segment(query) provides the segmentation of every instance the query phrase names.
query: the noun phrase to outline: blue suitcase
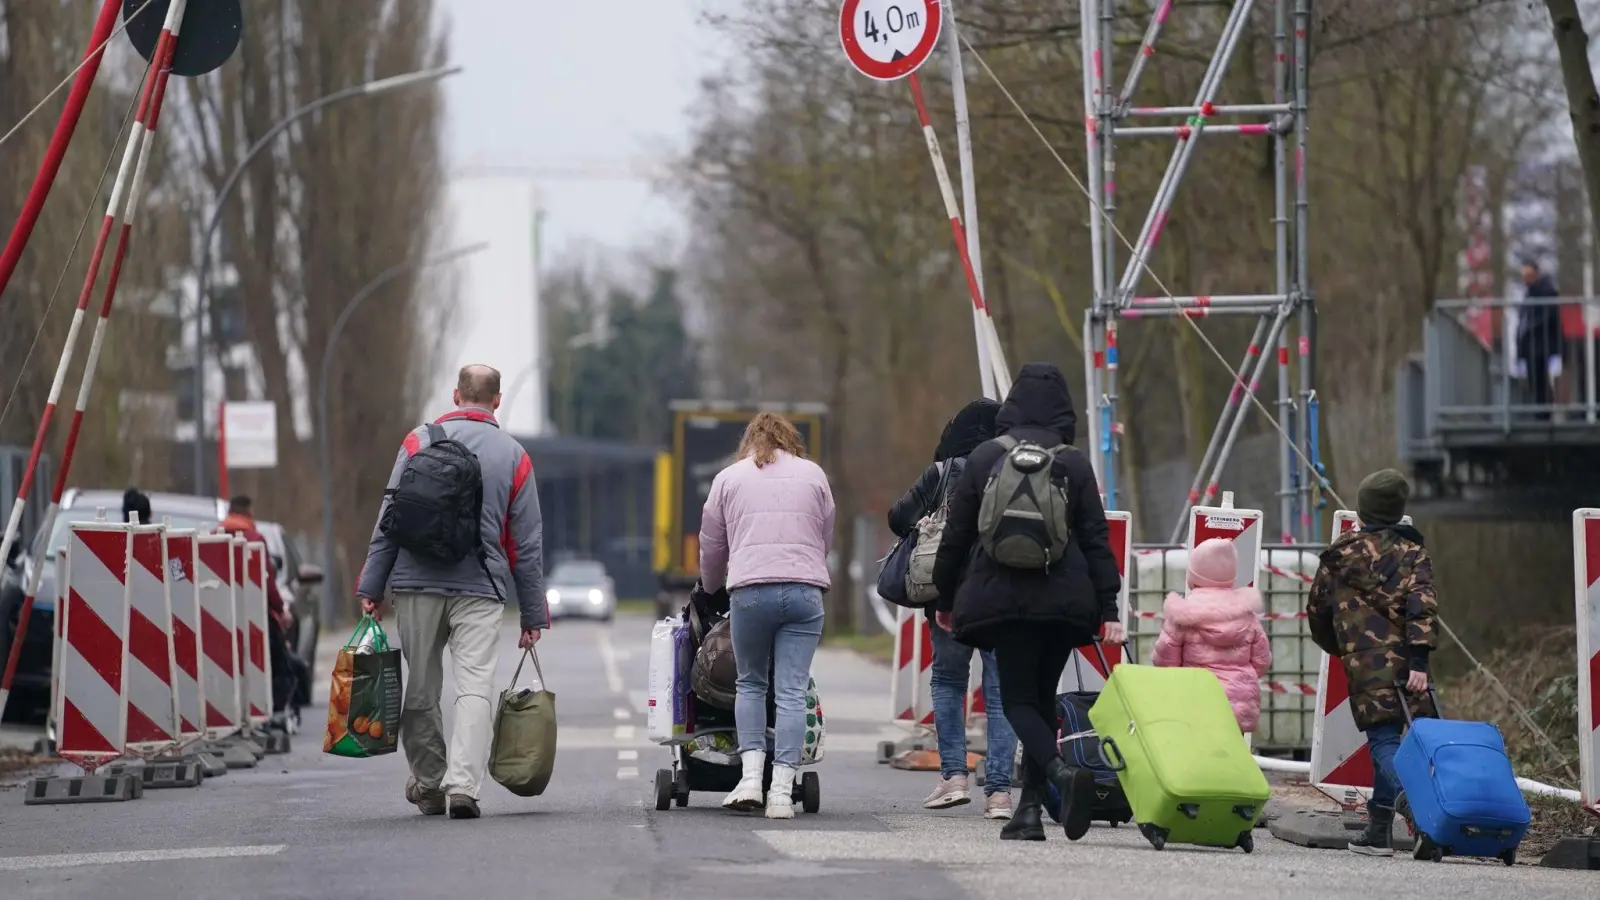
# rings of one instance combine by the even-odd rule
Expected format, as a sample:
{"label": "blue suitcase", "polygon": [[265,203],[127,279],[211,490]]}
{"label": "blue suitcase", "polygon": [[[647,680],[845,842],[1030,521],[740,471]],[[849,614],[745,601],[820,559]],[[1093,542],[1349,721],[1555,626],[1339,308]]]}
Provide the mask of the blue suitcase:
{"label": "blue suitcase", "polygon": [[1414,857],[1438,862],[1447,856],[1497,858],[1509,866],[1515,864],[1516,852],[1530,825],[1530,810],[1517,782],[1499,729],[1488,723],[1426,718],[1411,721],[1410,726],[1394,758],[1394,769],[1417,837]]}

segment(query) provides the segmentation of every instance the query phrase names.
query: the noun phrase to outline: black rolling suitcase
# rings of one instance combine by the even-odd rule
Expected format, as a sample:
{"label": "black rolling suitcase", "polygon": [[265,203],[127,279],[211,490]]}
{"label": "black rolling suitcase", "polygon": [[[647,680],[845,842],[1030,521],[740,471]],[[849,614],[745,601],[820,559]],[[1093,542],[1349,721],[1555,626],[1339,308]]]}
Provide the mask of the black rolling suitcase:
{"label": "black rolling suitcase", "polygon": [[[1087,715],[1099,696],[1097,691],[1075,691],[1057,695],[1058,741],[1061,755],[1068,764],[1091,771],[1095,780],[1095,799],[1092,815],[1093,821],[1102,821],[1114,826],[1133,820],[1133,813],[1116,773],[1107,763],[1101,754],[1101,743]],[[1061,797],[1052,785],[1047,789],[1046,810],[1058,823],[1061,818]],[[1097,640],[1094,645],[1103,670],[1109,672],[1109,667]],[[1078,655],[1074,654],[1074,666],[1081,666]],[[1078,668],[1078,685],[1084,682]]]}

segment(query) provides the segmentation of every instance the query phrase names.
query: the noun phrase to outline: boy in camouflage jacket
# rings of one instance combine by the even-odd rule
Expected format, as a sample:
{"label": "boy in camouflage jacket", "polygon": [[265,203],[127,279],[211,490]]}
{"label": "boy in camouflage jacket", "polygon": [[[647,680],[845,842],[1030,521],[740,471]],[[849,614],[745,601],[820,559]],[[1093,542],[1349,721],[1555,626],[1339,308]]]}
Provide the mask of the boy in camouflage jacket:
{"label": "boy in camouflage jacket", "polygon": [[1310,590],[1307,611],[1311,635],[1320,648],[1341,660],[1348,683],[1351,706],[1356,725],[1366,734],[1374,770],[1368,829],[1349,844],[1349,850],[1365,855],[1392,856],[1392,826],[1399,787],[1392,764],[1407,722],[1401,703],[1407,703],[1413,716],[1436,716],[1428,690],[1428,661],[1435,644],[1436,603],[1430,559],[1420,531],[1402,522],[1411,487],[1402,473],[1390,468],[1369,475],[1360,485],[1357,508],[1362,525],[1338,537],[1321,556],[1321,564]]}

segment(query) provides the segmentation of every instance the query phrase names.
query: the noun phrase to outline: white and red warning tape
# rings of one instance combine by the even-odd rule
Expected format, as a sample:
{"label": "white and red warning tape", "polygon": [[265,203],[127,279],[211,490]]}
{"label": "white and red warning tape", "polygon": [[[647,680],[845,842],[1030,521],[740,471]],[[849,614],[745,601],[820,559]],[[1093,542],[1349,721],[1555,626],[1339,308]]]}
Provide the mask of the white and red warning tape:
{"label": "white and red warning tape", "polygon": [[[52,530],[67,481],[112,308],[168,81],[173,54],[188,0],[172,0],[156,46],[135,118],[91,257],[86,276],[20,485],[0,547],[0,558],[5,558],[17,540],[22,517],[73,357],[73,352],[114,226],[122,223],[70,425],[47,510],[40,528],[46,534]],[[16,634],[25,634],[44,568],[41,564],[33,568],[19,613]],[[0,684],[0,715],[4,711],[23,641],[13,640]]]}

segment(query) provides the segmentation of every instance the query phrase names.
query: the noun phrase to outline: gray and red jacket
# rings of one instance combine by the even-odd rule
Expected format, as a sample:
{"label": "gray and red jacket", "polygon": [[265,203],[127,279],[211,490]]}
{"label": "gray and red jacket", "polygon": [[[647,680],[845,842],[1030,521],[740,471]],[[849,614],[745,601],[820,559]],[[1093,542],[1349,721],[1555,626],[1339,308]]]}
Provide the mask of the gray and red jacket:
{"label": "gray and red jacket", "polygon": [[[487,557],[485,566],[496,582],[492,586],[480,561],[472,556],[454,565],[419,559],[394,544],[374,526],[367,557],[356,584],[356,596],[382,601],[386,586],[397,592],[422,592],[458,596],[499,597],[518,602],[522,629],[543,629],[550,623],[543,586],[542,523],[530,456],[516,439],[501,431],[492,412],[464,406],[435,420],[450,438],[459,442],[478,457],[483,479],[481,532]],[[427,426],[419,426],[407,435],[398,454],[387,486],[394,490],[409,458],[428,442]],[[389,501],[386,497],[378,515],[379,522]]]}

